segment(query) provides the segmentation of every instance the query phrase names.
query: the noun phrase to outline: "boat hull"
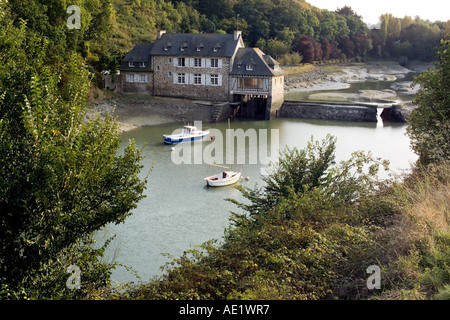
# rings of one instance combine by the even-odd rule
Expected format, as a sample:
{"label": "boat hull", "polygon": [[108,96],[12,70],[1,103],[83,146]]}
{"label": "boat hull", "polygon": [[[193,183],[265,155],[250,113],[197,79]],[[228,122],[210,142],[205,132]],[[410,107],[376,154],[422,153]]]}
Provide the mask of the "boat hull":
{"label": "boat hull", "polygon": [[238,182],[241,176],[241,172],[234,172],[224,179],[222,174],[215,175],[208,177],[204,179],[207,185],[208,186],[212,187],[216,187],[227,186],[235,183]]}
{"label": "boat hull", "polygon": [[185,142],[191,142],[204,140],[208,135],[210,131],[206,131],[200,134],[190,135],[165,135],[163,136],[164,140],[162,141],[166,144],[170,144],[171,145],[180,143]]}
{"label": "boat hull", "polygon": [[205,139],[207,135],[202,135],[204,136],[186,137],[179,138],[173,137],[164,137],[164,142],[165,144],[169,144],[171,145],[180,143],[185,142],[189,142],[200,141]]}

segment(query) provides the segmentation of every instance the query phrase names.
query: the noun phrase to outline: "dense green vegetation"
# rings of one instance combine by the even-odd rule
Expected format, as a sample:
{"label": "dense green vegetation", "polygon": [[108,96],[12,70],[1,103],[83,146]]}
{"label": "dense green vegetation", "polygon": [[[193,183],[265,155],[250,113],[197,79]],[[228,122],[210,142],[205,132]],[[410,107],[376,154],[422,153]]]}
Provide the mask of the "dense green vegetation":
{"label": "dense green vegetation", "polygon": [[[335,138],[329,137],[320,143],[312,140],[305,150],[285,150],[261,189],[240,189],[247,201],[236,204],[244,213],[235,214],[223,240],[207,242],[201,250],[193,250],[167,264],[165,276],[118,292],[110,283],[111,265],[100,261],[108,242],[95,245],[92,234],[107,224],[123,222],[140,199],[146,182],[139,179],[141,153],[132,142],[118,155],[119,142],[117,126],[112,118],[88,120],[84,118],[86,98],[92,84],[99,80],[99,70],[116,68],[120,57],[140,41],[153,41],[159,28],[172,32],[230,32],[240,26],[248,45],[258,45],[271,54],[295,63],[349,57],[383,57],[405,55],[420,59],[435,58],[434,48],[449,30],[449,23],[431,23],[416,19],[382,16],[381,31],[368,30],[356,13],[346,7],[334,12],[318,9],[301,0],[259,1],[254,0],[186,1],[140,0],[70,0],[81,8],[81,29],[69,29],[66,24],[69,1],[9,0],[0,3],[0,299],[88,299],[101,297],[111,299],[357,299],[373,298],[450,299],[450,236],[448,212],[450,187],[449,142],[450,57],[448,40],[441,40],[436,68],[424,73],[415,79],[423,87],[415,99],[419,108],[413,113],[408,131],[420,159],[413,173],[402,180],[379,180],[376,174],[388,164],[367,154],[357,153],[347,161],[334,164]],[[368,291],[366,267],[376,264],[382,268],[382,290]],[[70,290],[66,284],[69,265],[78,265],[83,271],[81,290]]]}
{"label": "dense green vegetation", "polygon": [[439,61],[438,67],[423,73],[416,78],[416,82],[420,84],[422,88],[416,97],[415,102],[419,107],[412,114],[411,124],[407,130],[412,140],[412,147],[420,157],[419,162],[424,165],[437,162],[441,163],[450,161],[450,95],[449,91],[450,85],[450,57],[449,40],[442,40],[438,51]]}
{"label": "dense green vegetation", "polygon": [[[49,61],[61,65],[65,51],[77,50],[86,59],[88,64],[94,68],[90,71],[115,70],[121,58],[139,42],[149,42],[155,39],[158,30],[163,29],[169,32],[206,32],[229,33],[238,28],[242,30],[246,46],[256,46],[286,63],[299,63],[298,54],[306,63],[317,61],[350,58],[385,58],[407,56],[412,59],[431,60],[436,58],[434,49],[450,30],[450,22],[430,22],[417,18],[406,17],[400,18],[387,14],[380,17],[381,29],[369,30],[358,14],[346,6],[334,12],[319,9],[302,0],[219,0],[215,1],[205,0],[96,0],[56,1],[31,0],[23,1],[11,0],[6,6],[11,13],[16,27],[22,18],[33,31],[49,40]],[[81,7],[81,29],[67,29],[66,22],[69,14],[65,11],[70,3]],[[98,75],[96,81],[100,84],[102,78]]]}
{"label": "dense green vegetation", "polygon": [[[84,116],[86,98],[90,88],[89,72],[83,60],[76,50],[67,49],[55,53],[56,39],[43,35],[36,25],[36,32],[22,20],[15,24],[9,12],[3,11],[0,20],[0,156],[0,298],[72,298],[85,296],[89,289],[108,285],[112,266],[99,262],[104,250],[103,244],[94,244],[92,234],[107,224],[123,222],[141,198],[145,185],[139,178],[141,154],[134,144],[130,143],[121,156],[117,156],[120,143],[117,123],[113,119],[85,121]],[[76,265],[83,270],[83,289],[70,291],[66,284],[68,275],[66,271],[70,265]]]}

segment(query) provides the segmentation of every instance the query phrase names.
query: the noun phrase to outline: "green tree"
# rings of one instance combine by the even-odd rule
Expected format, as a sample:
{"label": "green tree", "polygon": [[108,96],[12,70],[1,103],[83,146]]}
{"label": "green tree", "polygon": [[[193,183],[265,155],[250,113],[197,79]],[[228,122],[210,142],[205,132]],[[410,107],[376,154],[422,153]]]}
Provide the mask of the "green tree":
{"label": "green tree", "polygon": [[[102,55],[109,49],[109,39],[112,31],[111,22],[113,13],[112,0],[77,0],[71,1],[49,0],[27,0],[23,1],[13,0],[9,0],[8,6],[16,24],[22,19],[26,21],[29,28],[49,41],[48,61],[55,65],[62,65],[65,58],[65,53],[69,54],[74,51],[82,53],[89,63],[95,64],[100,60]],[[81,28],[70,30],[66,24],[69,15],[66,11],[69,5],[76,5],[80,7],[81,11]]]}
{"label": "green tree", "polygon": [[277,60],[281,55],[287,54],[290,50],[290,46],[284,42],[277,39],[269,39],[269,40],[266,47],[267,51],[268,54],[272,56]]}
{"label": "green tree", "polygon": [[438,51],[439,61],[436,65],[436,67],[424,72],[415,78],[415,83],[420,84],[421,88],[417,94],[414,102],[418,107],[411,115],[410,123],[408,127],[408,135],[410,136],[413,150],[419,155],[419,163],[425,165],[432,163],[448,162],[450,158],[450,52],[450,40],[442,40]]}
{"label": "green tree", "polygon": [[120,145],[118,129],[114,119],[86,121],[84,115],[86,97],[90,87],[89,74],[84,61],[74,52],[60,69],[56,70],[45,62],[49,48],[49,41],[26,27],[24,21],[16,28],[11,21],[2,21],[0,34],[0,147],[0,284],[18,297],[51,298],[57,296],[72,296],[66,287],[67,277],[65,273],[68,265],[74,264],[79,266],[84,275],[83,290],[78,291],[75,295],[85,295],[89,281],[93,287],[107,285],[109,277],[109,267],[98,262],[104,250],[93,250],[91,234],[109,223],[122,223],[142,197],[146,182],[139,178],[141,154],[133,143],[129,143],[121,156],[117,155]]}
{"label": "green tree", "polygon": [[278,162],[273,167],[270,175],[263,177],[265,184],[264,188],[251,190],[240,188],[245,197],[251,201],[250,205],[239,204],[252,215],[269,210],[279,203],[282,199],[286,199],[295,194],[299,194],[311,189],[327,183],[326,178],[326,171],[331,164],[334,158],[335,144],[335,138],[328,136],[322,143],[310,141],[305,149],[300,150],[296,149],[286,149],[280,157]]}

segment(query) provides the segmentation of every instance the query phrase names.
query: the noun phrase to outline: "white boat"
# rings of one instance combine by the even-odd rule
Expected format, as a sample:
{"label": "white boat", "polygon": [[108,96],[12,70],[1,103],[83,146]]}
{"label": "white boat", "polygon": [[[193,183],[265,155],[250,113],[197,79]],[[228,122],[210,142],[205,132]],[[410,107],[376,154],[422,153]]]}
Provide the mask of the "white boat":
{"label": "white boat", "polygon": [[239,181],[239,180],[241,176],[241,172],[227,171],[223,171],[222,173],[214,175],[204,178],[206,182],[207,186],[216,187],[225,186],[233,184]]}
{"label": "white boat", "polygon": [[[227,171],[222,171],[221,173],[204,178],[206,182],[207,186],[216,187],[225,186],[233,184],[239,181],[239,180],[241,176],[241,172],[236,172],[231,170],[231,166],[229,167],[224,166],[215,164],[211,164],[211,165],[223,168],[228,169]],[[228,128],[230,128],[230,119],[228,119]],[[229,142],[229,135],[227,141]],[[230,130],[228,130],[228,135]],[[229,147],[229,145],[227,149],[228,151]]]}
{"label": "white boat", "polygon": [[182,131],[180,134],[164,135],[163,136],[165,145],[166,144],[175,144],[183,142],[189,142],[201,140],[205,139],[208,135],[210,131],[208,130],[210,129],[200,130],[194,126],[187,126],[189,125],[182,127]]}

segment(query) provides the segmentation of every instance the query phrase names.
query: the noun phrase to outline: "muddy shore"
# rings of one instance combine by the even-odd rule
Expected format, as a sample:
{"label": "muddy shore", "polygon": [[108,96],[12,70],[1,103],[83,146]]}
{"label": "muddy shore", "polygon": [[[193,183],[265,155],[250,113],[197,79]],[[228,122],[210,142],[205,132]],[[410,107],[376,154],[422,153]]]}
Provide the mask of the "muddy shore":
{"label": "muddy shore", "polygon": [[142,127],[167,123],[180,122],[192,123],[196,120],[206,122],[211,121],[213,106],[210,102],[162,97],[156,97],[144,95],[117,95],[117,97],[89,102],[86,118],[88,119],[98,116],[103,117],[108,114],[116,118],[121,133]]}

